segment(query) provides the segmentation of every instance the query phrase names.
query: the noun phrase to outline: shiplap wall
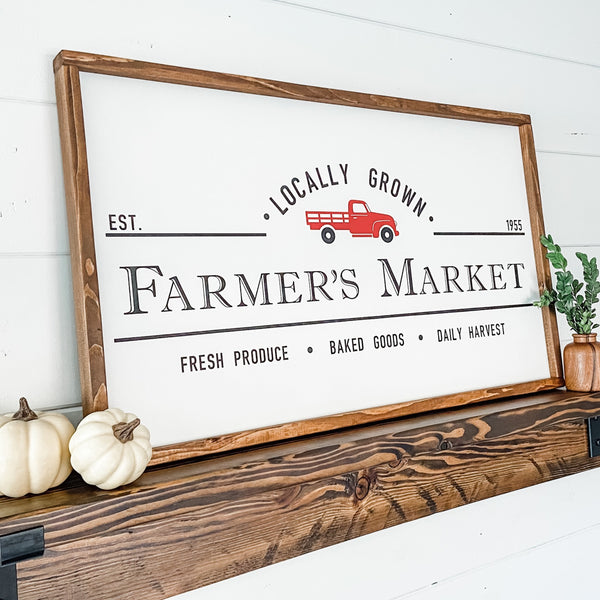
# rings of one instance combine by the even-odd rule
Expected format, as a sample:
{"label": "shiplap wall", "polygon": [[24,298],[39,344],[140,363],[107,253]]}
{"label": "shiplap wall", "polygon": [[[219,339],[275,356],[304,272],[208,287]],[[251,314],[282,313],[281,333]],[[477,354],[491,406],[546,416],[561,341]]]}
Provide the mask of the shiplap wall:
{"label": "shiplap wall", "polygon": [[[359,91],[532,114],[547,228],[572,256],[579,249],[600,256],[600,207],[595,186],[600,163],[600,38],[597,34],[600,6],[595,0],[541,0],[441,1],[403,2],[399,0],[184,0],[160,1],[106,0],[101,4],[67,0],[5,1],[0,2],[0,393],[0,412],[12,411],[19,396],[26,395],[36,407],[78,407],[80,398],[63,185],[51,59],[63,48]],[[600,526],[592,497],[600,482],[600,475],[592,472],[500,497],[401,526],[190,593],[185,598],[340,598],[476,598],[562,598],[575,588],[557,585],[559,573],[568,579],[574,556],[581,571],[593,549],[593,536]],[[565,343],[570,336],[561,319],[561,337]],[[585,581],[579,581],[577,591],[587,590]]]}

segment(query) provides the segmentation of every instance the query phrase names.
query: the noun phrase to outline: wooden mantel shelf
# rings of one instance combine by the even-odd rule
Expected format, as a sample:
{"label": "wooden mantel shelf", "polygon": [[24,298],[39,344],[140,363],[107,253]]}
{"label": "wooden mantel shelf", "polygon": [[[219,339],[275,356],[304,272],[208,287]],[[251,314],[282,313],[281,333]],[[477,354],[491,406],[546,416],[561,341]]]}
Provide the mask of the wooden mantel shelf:
{"label": "wooden mantel shelf", "polygon": [[555,391],[451,410],[181,464],[151,468],[133,485],[110,492],[93,489],[72,476],[62,487],[42,495],[18,499],[0,498],[0,535],[40,524],[45,527],[45,556],[18,563],[19,599],[24,600],[88,599],[95,600],[131,598],[162,599],[307,552],[440,511],[599,466],[599,458],[589,459],[585,419],[600,414],[600,395]]}

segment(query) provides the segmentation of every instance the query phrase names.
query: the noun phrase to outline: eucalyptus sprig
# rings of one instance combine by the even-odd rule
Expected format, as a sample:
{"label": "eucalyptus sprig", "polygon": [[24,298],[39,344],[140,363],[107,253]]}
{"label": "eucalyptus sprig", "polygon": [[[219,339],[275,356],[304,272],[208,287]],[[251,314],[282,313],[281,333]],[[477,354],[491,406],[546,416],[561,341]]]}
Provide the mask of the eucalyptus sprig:
{"label": "eucalyptus sprig", "polygon": [[[548,249],[547,257],[552,265],[556,270],[556,289],[545,290],[538,301],[533,304],[540,307],[554,305],[557,311],[564,314],[571,329],[578,334],[589,334],[599,325],[592,323],[596,317],[596,309],[592,306],[599,301],[600,285],[598,279],[600,274],[595,257],[589,259],[586,254],[577,251],[576,256],[582,262],[584,281],[579,282],[567,268],[567,261],[559,245],[554,243],[551,235],[543,236],[539,237],[543,246]],[[580,293],[585,285],[584,294]]]}

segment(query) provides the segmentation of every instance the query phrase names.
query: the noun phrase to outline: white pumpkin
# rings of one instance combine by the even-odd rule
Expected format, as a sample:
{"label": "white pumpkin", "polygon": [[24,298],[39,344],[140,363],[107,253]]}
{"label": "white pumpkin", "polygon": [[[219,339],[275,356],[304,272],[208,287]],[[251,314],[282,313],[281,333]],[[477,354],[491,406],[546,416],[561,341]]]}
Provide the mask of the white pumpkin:
{"label": "white pumpkin", "polygon": [[116,408],[112,408],[92,413],[82,420],[70,441],[71,464],[87,483],[108,490],[133,482],[142,474],[151,458],[152,454],[149,431],[136,416]]}
{"label": "white pumpkin", "polygon": [[29,493],[40,494],[52,487],[59,485],[68,477],[71,471],[68,443],[75,430],[73,426],[65,416],[59,413],[41,412],[36,413],[30,409],[25,398],[20,398],[20,410],[14,414],[0,415],[0,494],[12,497],[20,497]]}

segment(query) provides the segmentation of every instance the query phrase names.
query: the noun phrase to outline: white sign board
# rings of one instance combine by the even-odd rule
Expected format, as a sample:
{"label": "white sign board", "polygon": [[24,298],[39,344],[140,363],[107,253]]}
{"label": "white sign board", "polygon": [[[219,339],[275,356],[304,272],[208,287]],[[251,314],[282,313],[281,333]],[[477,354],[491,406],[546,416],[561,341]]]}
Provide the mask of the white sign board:
{"label": "white sign board", "polygon": [[540,270],[534,250],[540,216],[531,208],[521,147],[522,127],[492,119],[485,122],[327,103],[231,90],[114,76],[101,72],[79,72],[89,185],[94,271],[98,286],[107,403],[137,413],[151,431],[154,447],[193,447],[196,454],[211,450],[202,440],[228,440],[238,432],[256,431],[256,440],[287,438],[278,425],[296,423],[295,433],[331,429],[330,415],[346,416],[332,427],[455,404],[489,397],[489,388],[505,389],[491,397],[561,385],[553,359],[556,344],[548,333],[548,315],[531,304],[539,297]]}

